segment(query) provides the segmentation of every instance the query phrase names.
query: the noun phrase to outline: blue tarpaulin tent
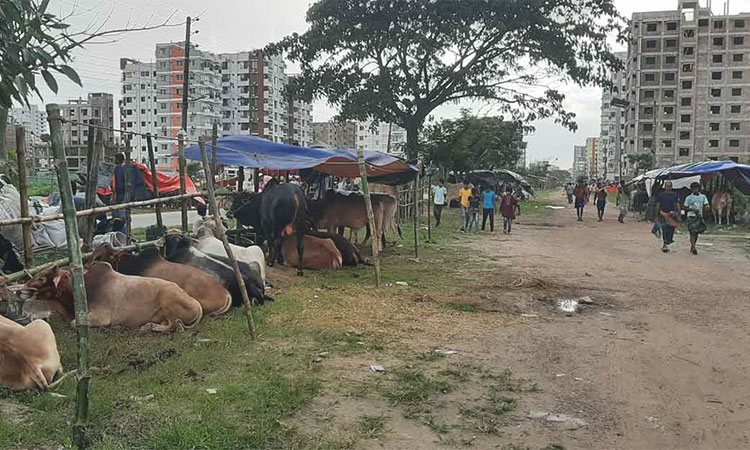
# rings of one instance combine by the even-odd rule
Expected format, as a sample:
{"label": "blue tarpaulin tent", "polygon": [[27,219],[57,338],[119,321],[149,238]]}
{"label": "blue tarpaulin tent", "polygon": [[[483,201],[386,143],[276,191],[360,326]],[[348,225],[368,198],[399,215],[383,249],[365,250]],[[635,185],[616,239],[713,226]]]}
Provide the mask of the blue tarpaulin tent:
{"label": "blue tarpaulin tent", "polygon": [[[216,160],[218,164],[236,167],[243,167],[274,170],[295,170],[312,169],[320,173],[355,178],[360,176],[357,160],[357,151],[351,150],[309,148],[274,142],[256,136],[234,135],[218,139],[216,147]],[[374,182],[391,182],[387,184],[400,184],[413,180],[417,172],[417,168],[392,155],[371,151],[364,151],[368,177]],[[185,149],[186,159],[201,161],[199,145],[192,145]],[[211,142],[206,142],[206,151],[210,161],[214,150]]]}
{"label": "blue tarpaulin tent", "polygon": [[739,190],[746,195],[750,195],[750,165],[741,164],[730,161],[703,161],[705,162],[691,163],[665,168],[650,171],[640,177],[652,179],[666,180],[667,179],[673,180],[682,178],[700,176],[708,176],[715,173],[720,173]]}

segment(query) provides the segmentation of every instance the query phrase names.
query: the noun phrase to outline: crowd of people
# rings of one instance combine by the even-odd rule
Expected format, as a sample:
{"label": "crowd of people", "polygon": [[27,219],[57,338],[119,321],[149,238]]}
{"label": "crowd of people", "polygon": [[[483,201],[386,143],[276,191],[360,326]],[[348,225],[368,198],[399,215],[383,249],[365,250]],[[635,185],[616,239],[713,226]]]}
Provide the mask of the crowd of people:
{"label": "crowd of people", "polygon": [[[503,234],[511,234],[513,223],[516,217],[516,212],[520,212],[520,196],[510,184],[503,185],[501,189],[490,185],[485,185],[481,191],[469,182],[464,180],[462,188],[458,191],[461,210],[461,232],[480,232],[479,219],[480,207],[482,212],[481,227],[481,232],[485,232],[489,221],[489,233],[495,233],[495,214],[498,209],[503,220]],[[440,180],[437,186],[433,186],[433,210],[436,226],[440,227],[443,208],[448,205],[447,200],[447,189],[443,180]],[[497,190],[502,191],[498,196]]]}

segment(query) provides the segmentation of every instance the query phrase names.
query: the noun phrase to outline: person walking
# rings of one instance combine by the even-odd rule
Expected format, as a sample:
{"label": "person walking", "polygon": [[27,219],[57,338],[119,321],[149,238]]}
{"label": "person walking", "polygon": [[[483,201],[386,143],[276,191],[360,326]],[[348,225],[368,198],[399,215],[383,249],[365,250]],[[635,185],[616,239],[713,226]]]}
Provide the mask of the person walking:
{"label": "person walking", "polygon": [[439,179],[438,186],[434,187],[433,204],[433,210],[434,216],[436,220],[436,227],[439,227],[441,222],[442,210],[445,205],[446,201],[447,194],[447,190],[444,185],[444,181]]}
{"label": "person walking", "polygon": [[569,182],[568,182],[565,187],[565,193],[567,197],[568,204],[572,204],[573,202],[573,193],[574,187],[573,183]]}
{"label": "person walking", "polygon": [[518,203],[518,200],[512,191],[510,187],[505,190],[505,194],[501,198],[500,209],[503,220],[503,234],[511,234],[513,221],[515,218],[515,208]]}
{"label": "person walking", "polygon": [[669,247],[673,242],[675,229],[679,226],[680,208],[680,199],[678,194],[672,190],[672,181],[666,181],[664,184],[664,190],[657,195],[656,201],[659,205],[659,214],[657,218],[660,225],[663,243],[662,252],[669,252]]}
{"label": "person walking", "polygon": [[589,191],[584,181],[579,180],[573,191],[573,193],[575,200],[575,206],[577,213],[577,221],[582,221],[584,208],[588,200],[589,196]]}
{"label": "person walking", "polygon": [[461,231],[468,231],[468,229],[470,218],[469,211],[470,213],[470,199],[472,195],[472,190],[468,181],[464,181],[463,186],[459,193],[461,208],[461,215],[462,219],[461,226]]}
{"label": "person walking", "polygon": [[490,232],[494,234],[494,218],[495,206],[497,199],[497,197],[493,187],[486,186],[482,194],[483,212],[482,231],[485,231],[487,219],[489,218],[490,224]]}
{"label": "person walking", "polygon": [[479,231],[478,230],[479,222],[479,210],[481,202],[481,197],[477,189],[472,189],[472,194],[469,200],[470,205],[469,212],[469,220],[468,225],[466,231],[469,231],[473,227],[475,232]]}
{"label": "person walking", "polygon": [[618,223],[624,223],[624,219],[626,215],[629,204],[629,196],[625,193],[625,189],[622,183],[619,183],[618,190],[616,198],[616,204],[619,208]]}
{"label": "person walking", "polygon": [[687,196],[684,202],[684,207],[687,212],[687,223],[690,236],[690,241],[691,247],[690,252],[694,255],[698,254],[696,246],[699,235],[706,231],[706,224],[704,220],[704,214],[709,206],[709,202],[706,196],[700,192],[701,186],[697,181],[690,184],[691,194]]}
{"label": "person walking", "polygon": [[608,193],[601,183],[597,183],[595,193],[595,200],[597,209],[598,221],[602,223],[606,205],[606,201]]}

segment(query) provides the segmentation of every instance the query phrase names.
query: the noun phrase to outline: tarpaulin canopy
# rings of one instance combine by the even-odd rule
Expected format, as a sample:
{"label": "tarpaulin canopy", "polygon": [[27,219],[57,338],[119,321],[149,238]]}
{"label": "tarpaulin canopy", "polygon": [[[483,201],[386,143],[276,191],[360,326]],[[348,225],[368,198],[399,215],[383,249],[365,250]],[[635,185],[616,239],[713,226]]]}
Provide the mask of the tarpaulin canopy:
{"label": "tarpaulin canopy", "polygon": [[704,176],[709,176],[716,173],[720,173],[739,190],[746,195],[750,195],[750,165],[741,164],[730,161],[706,161],[702,162],[684,164],[665,168],[655,169],[637,177],[632,180],[634,182],[649,180],[674,180],[691,177]]}
{"label": "tarpaulin canopy", "polygon": [[[153,198],[153,194],[154,190],[151,173],[148,167],[135,161],[131,161],[132,174],[131,179],[132,187],[131,198],[134,200],[143,200]],[[160,196],[166,196],[179,194],[180,186],[180,182],[179,175],[171,176],[165,174],[157,171],[157,181]],[[110,187],[104,188],[100,187],[96,189],[98,194],[108,196],[112,194],[112,187],[115,187],[115,177],[113,174],[110,179]],[[186,175],[185,179],[186,193],[193,193],[197,192],[196,188],[190,177]],[[203,199],[196,196],[196,200],[203,203]]]}
{"label": "tarpaulin canopy", "polygon": [[465,175],[465,180],[475,185],[485,186],[490,185],[494,186],[507,183],[512,184],[519,184],[527,191],[533,195],[534,193],[534,189],[521,175],[506,169],[497,169],[492,171],[487,170],[473,171],[470,172]]}
{"label": "tarpaulin canopy", "polygon": [[[237,167],[242,166],[252,168],[275,170],[295,170],[312,169],[320,173],[355,178],[360,176],[357,160],[357,151],[351,150],[310,148],[274,142],[256,136],[234,135],[218,139],[216,147],[216,160],[218,164]],[[368,178],[375,182],[389,181],[408,182],[416,177],[417,168],[392,155],[373,151],[364,151]],[[200,149],[196,144],[185,149],[186,159],[201,161]],[[206,151],[210,161],[214,150],[211,142],[206,142]]]}

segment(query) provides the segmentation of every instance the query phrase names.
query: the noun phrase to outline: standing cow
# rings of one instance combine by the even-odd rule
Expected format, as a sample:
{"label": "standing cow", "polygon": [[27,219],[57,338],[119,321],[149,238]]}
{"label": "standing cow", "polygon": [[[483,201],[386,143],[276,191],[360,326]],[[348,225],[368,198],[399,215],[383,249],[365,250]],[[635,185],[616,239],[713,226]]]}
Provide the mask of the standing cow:
{"label": "standing cow", "polygon": [[258,244],[262,244],[263,240],[268,239],[269,255],[267,262],[268,266],[272,266],[280,260],[282,237],[296,235],[296,245],[298,260],[297,275],[303,276],[303,268],[304,237],[308,212],[307,203],[304,193],[298,185],[290,183],[280,184],[273,178],[260,194],[246,194],[236,197],[232,205],[228,216],[236,218],[240,224],[253,227],[257,232],[261,231]]}
{"label": "standing cow", "polygon": [[714,213],[715,221],[716,225],[721,225],[725,217],[726,220],[726,224],[729,225],[729,219],[733,201],[730,192],[718,192],[713,195],[711,203],[711,207]]}

